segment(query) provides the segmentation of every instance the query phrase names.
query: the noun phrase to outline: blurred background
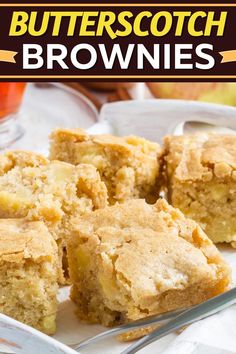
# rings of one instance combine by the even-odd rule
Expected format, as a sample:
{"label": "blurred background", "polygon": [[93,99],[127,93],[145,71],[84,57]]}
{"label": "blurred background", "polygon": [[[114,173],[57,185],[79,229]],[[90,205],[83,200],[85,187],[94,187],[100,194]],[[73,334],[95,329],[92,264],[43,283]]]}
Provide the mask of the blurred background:
{"label": "blurred background", "polygon": [[209,83],[178,83],[174,82],[166,83],[157,82],[133,83],[117,83],[119,82],[108,83],[90,82],[81,84],[76,82],[64,83],[88,96],[99,109],[104,102],[110,102],[134,99],[160,98],[165,99],[181,99],[202,101],[236,106],[236,83],[211,82]]}
{"label": "blurred background", "polygon": [[[48,136],[53,129],[57,127],[65,127],[69,128],[78,127],[86,129],[94,125],[99,119],[99,114],[103,105],[109,102],[125,101],[129,100],[164,99],[177,99],[199,101],[211,103],[215,103],[232,106],[236,106],[236,83],[179,83],[143,82],[139,83],[121,82],[87,82],[83,83],[79,82],[52,83],[42,82],[33,83],[7,82],[2,82],[0,85],[0,149],[10,148],[27,148],[43,152],[48,149]],[[158,121],[163,118],[157,117]]]}

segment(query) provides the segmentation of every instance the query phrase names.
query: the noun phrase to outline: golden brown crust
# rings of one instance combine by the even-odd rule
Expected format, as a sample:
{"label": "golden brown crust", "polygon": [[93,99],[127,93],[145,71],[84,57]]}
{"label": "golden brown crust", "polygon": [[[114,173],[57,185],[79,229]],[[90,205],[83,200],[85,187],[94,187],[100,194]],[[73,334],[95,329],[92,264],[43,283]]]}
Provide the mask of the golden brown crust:
{"label": "golden brown crust", "polygon": [[[91,165],[82,164],[78,166],[59,161],[39,160],[45,163],[38,165],[37,155],[23,153],[14,160],[15,162],[10,169],[6,170],[2,177],[0,174],[0,218],[25,218],[28,220],[39,220],[44,221],[58,244],[59,248],[59,256],[62,258],[65,245],[65,239],[70,229],[70,218],[98,208],[104,208],[107,204],[107,192],[105,184],[101,181],[100,176],[96,169]],[[8,160],[10,156],[16,155],[8,153],[1,156],[1,160]],[[28,159],[32,156],[36,157],[36,159]],[[63,281],[63,276],[60,281]]]}
{"label": "golden brown crust", "polygon": [[58,286],[57,282],[58,276],[58,265],[57,244],[42,221],[29,221],[22,219],[0,219],[0,277],[1,281],[0,286],[0,312],[38,329],[48,334],[55,334],[56,327],[57,297]]}
{"label": "golden brown crust", "polygon": [[106,206],[107,202],[107,193],[105,185],[100,179],[99,174],[93,166],[84,164],[76,166],[63,162],[46,160],[45,165],[35,166],[31,166],[17,165],[6,173],[0,177],[0,216],[3,218],[26,217],[30,220],[44,220],[53,233],[56,240],[58,238],[57,234],[58,230],[53,230],[54,226],[63,221],[63,219],[68,218],[77,213],[80,214],[86,211]]}
{"label": "golden brown crust", "polygon": [[30,222],[23,219],[0,219],[0,263],[7,260],[9,262],[14,262],[18,263],[23,261],[23,259],[31,260],[35,261],[39,261],[48,257],[50,258],[54,253],[55,257],[57,253],[57,246],[55,242],[49,232],[44,223],[40,221],[34,221]]}
{"label": "golden brown crust", "polygon": [[236,138],[232,135],[226,135],[206,134],[202,133],[202,134],[175,136],[169,136],[165,137],[164,142],[166,153],[166,158],[169,168],[173,173],[175,178],[181,181],[211,180],[215,174],[215,176],[221,179],[230,178],[230,177],[234,178],[236,167]]}
{"label": "golden brown crust", "polygon": [[50,155],[51,159],[56,159],[74,164],[87,163],[94,165],[98,170],[102,179],[106,184],[108,190],[110,203],[114,204],[117,201],[122,202],[128,199],[137,198],[144,198],[151,202],[155,202],[158,195],[158,182],[160,166],[159,159],[162,151],[159,145],[141,138],[133,136],[123,137],[118,137],[110,135],[89,135],[81,129],[58,129],[51,134],[51,150]]}
{"label": "golden brown crust", "polygon": [[52,141],[55,139],[62,142],[66,140],[76,143],[77,142],[82,142],[89,141],[95,144],[101,145],[107,147],[105,146],[110,146],[119,149],[124,149],[125,152],[131,152],[136,149],[143,153],[151,153],[155,157],[162,152],[159,144],[152,142],[140,137],[132,136],[121,137],[107,134],[90,135],[82,129],[78,128],[76,129],[57,129],[53,131],[50,137]]}
{"label": "golden brown crust", "polygon": [[106,325],[112,325],[171,310],[180,307],[188,306],[198,303],[227,289],[230,282],[230,269],[216,248],[196,223],[190,219],[186,219],[180,211],[168,205],[166,201],[160,200],[154,205],[147,205],[144,200],[131,200],[120,204],[90,213],[74,221],[74,231],[68,241],[68,249],[70,270],[73,287],[71,297],[78,305],[79,317],[90,322],[100,322]]}
{"label": "golden brown crust", "polygon": [[89,135],[83,129],[77,128],[73,129],[69,129],[63,128],[65,129],[57,129],[52,132],[50,136],[50,140],[57,139],[62,142],[66,139],[68,139],[72,142],[79,142],[86,141],[89,139]]}

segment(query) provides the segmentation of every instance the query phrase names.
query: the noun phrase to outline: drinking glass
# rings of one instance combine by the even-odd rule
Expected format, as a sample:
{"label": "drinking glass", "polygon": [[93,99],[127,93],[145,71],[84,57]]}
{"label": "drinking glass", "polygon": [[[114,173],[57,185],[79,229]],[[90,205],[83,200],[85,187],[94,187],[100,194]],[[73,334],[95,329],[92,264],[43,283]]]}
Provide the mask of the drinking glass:
{"label": "drinking glass", "polygon": [[26,85],[26,83],[18,82],[1,82],[0,85],[0,150],[10,145],[18,139],[23,135],[23,130],[18,121],[19,115],[19,111],[24,93]]}

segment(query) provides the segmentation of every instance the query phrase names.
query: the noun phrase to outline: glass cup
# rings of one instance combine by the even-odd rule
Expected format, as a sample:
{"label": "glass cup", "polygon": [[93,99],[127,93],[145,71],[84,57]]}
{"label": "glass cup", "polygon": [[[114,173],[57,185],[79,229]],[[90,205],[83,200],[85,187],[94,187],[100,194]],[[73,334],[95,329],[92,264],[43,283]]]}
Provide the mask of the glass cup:
{"label": "glass cup", "polygon": [[23,134],[23,130],[19,124],[18,124],[17,120],[19,116],[19,111],[24,93],[26,85],[26,83],[16,82],[0,82],[0,150],[8,146],[15,141],[20,138]]}

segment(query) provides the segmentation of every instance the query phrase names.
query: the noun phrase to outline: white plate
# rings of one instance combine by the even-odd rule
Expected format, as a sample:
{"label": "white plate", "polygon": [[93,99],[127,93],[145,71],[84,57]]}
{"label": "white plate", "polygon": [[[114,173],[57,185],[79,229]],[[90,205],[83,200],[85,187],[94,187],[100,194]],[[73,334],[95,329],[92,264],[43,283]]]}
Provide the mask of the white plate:
{"label": "white plate", "polygon": [[61,354],[73,354],[76,352],[61,343],[38,331],[32,328],[1,314],[0,315],[0,354]]}
{"label": "white plate", "polygon": [[135,134],[157,142],[161,143],[163,136],[170,134],[182,134],[183,130],[183,123],[187,124],[190,129],[190,122],[194,122],[191,129],[204,130],[215,130],[220,131],[232,129],[236,130],[236,108],[234,107],[190,101],[178,100],[152,99],[147,100],[141,100],[110,103],[103,106],[101,112],[99,122],[89,130],[95,133],[103,131],[112,133],[118,135],[126,135]]}

